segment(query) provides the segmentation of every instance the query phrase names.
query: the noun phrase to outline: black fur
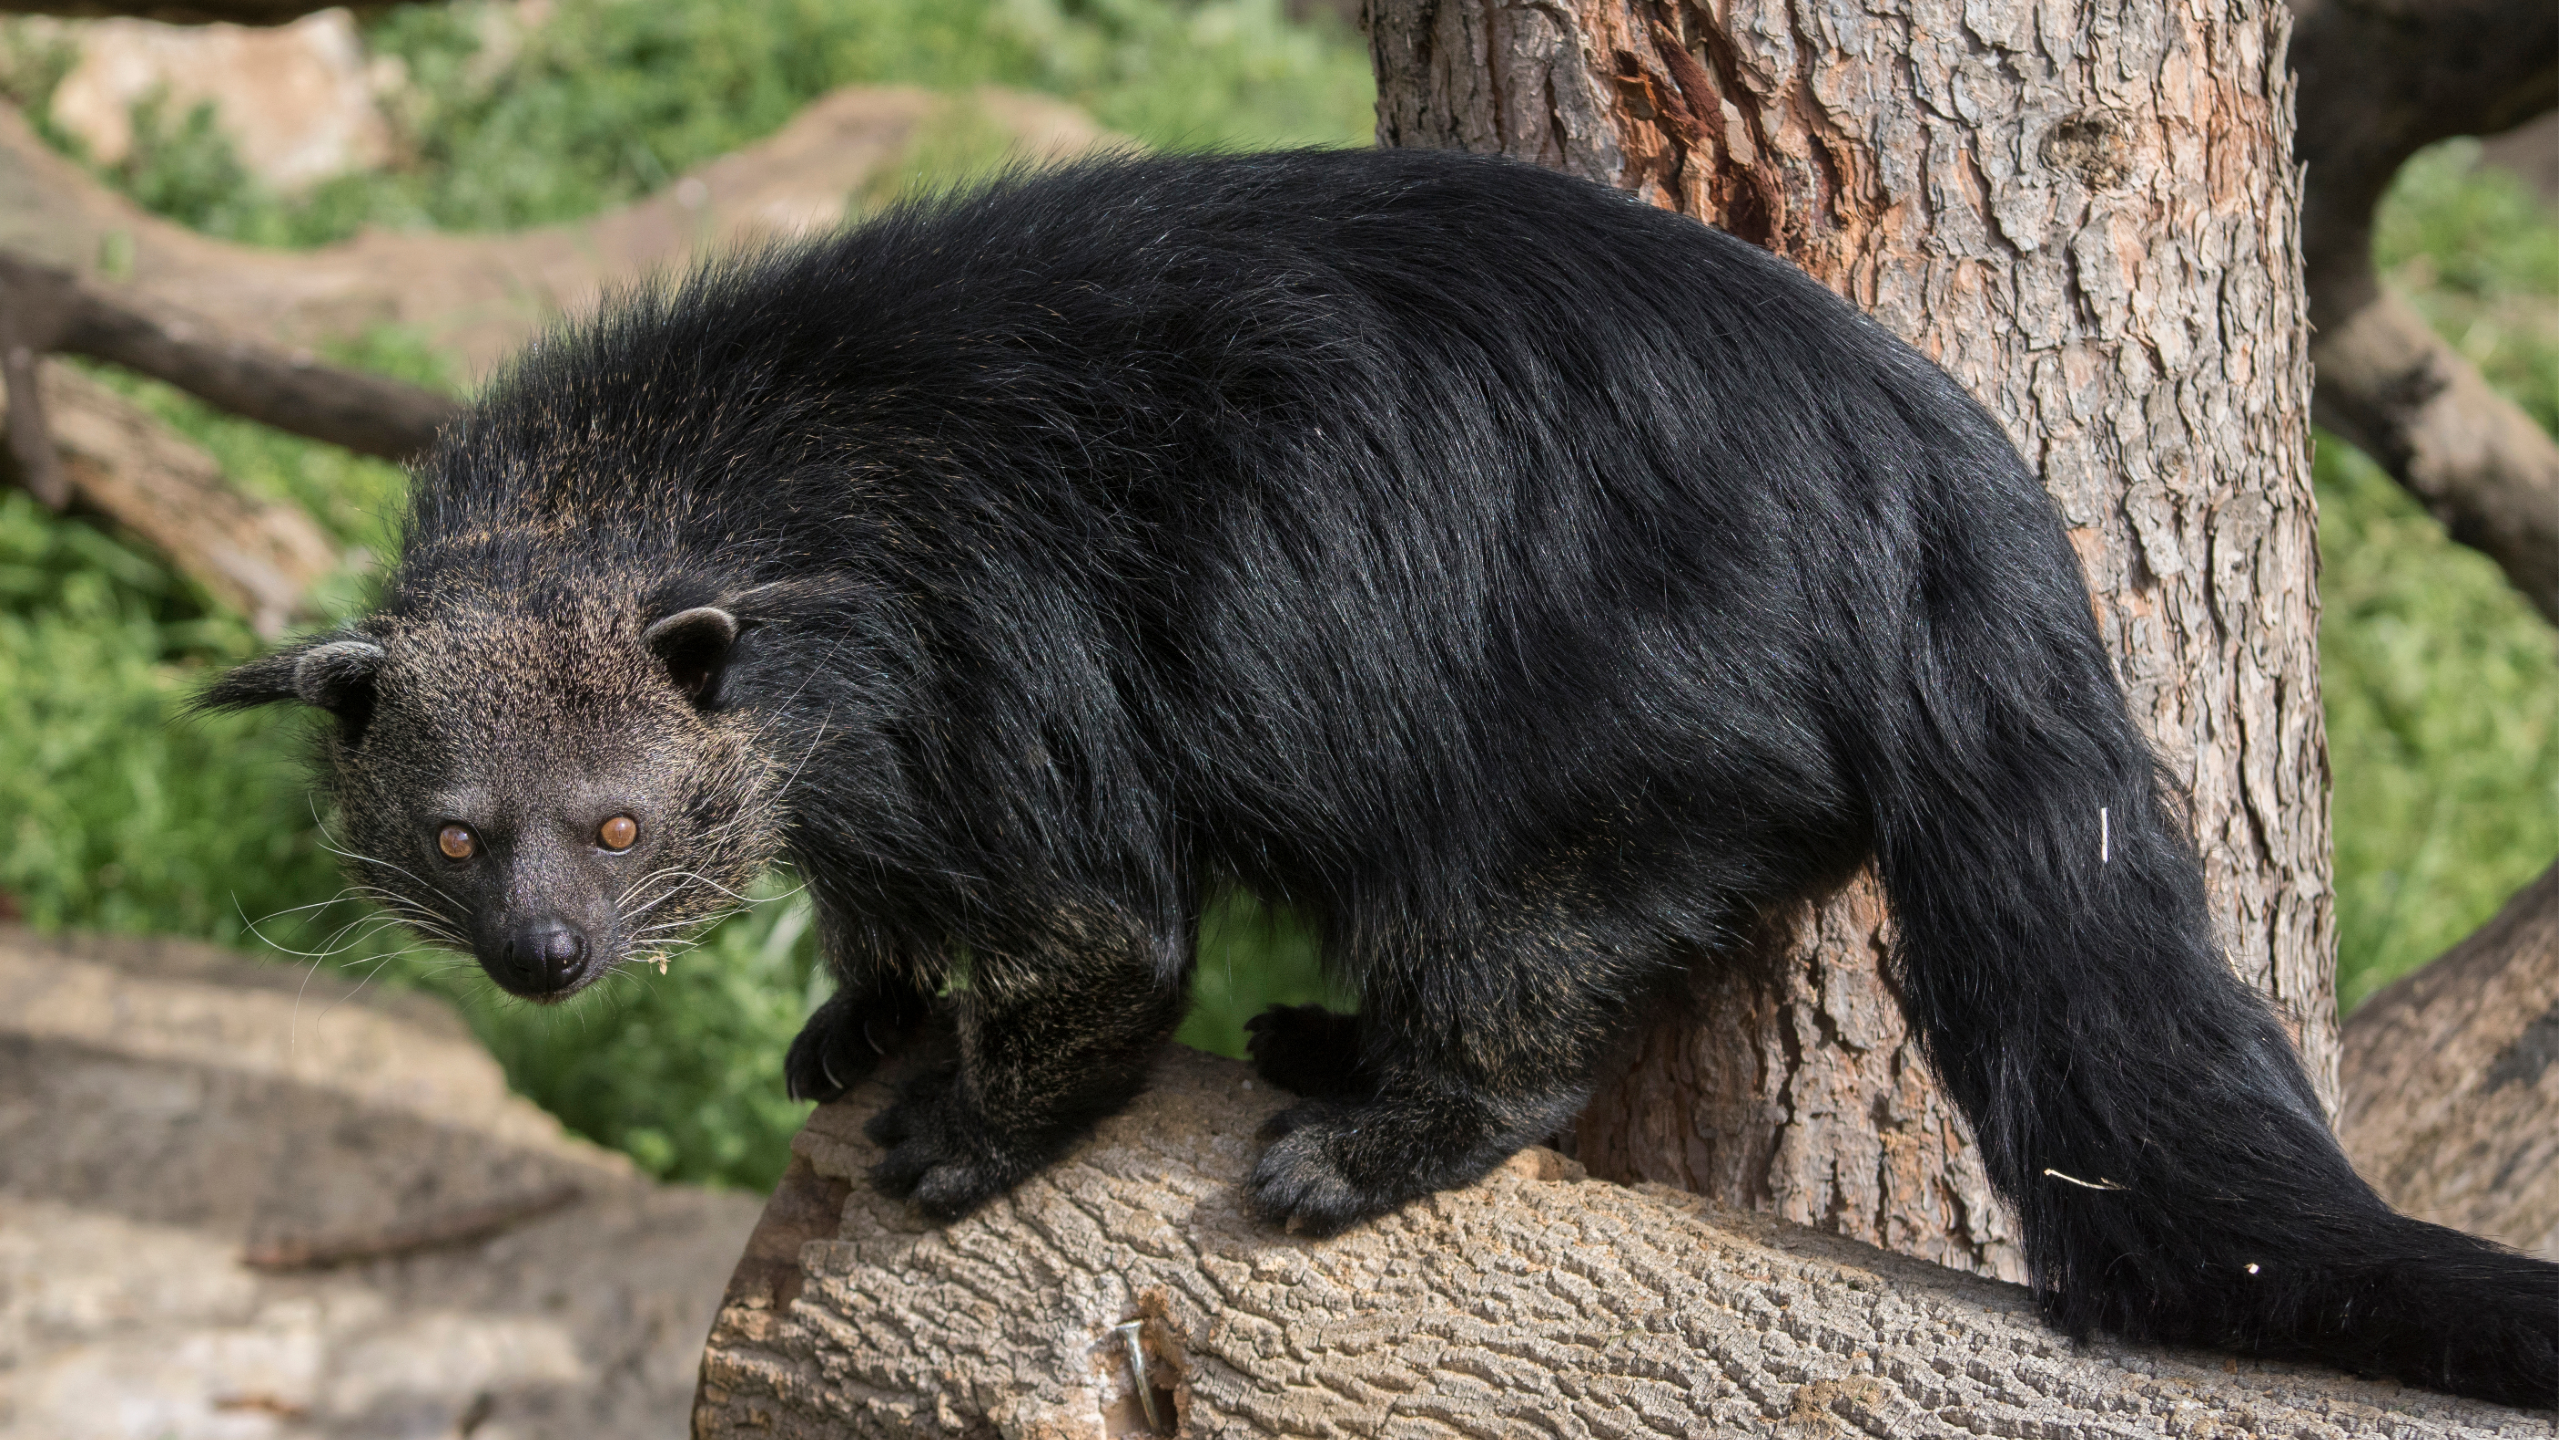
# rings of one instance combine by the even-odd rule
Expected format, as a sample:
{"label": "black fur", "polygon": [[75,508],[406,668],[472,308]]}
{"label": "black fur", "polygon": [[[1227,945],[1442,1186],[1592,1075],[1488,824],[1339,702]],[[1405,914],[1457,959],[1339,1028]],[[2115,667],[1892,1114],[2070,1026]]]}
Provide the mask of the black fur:
{"label": "black fur", "polygon": [[[2055,513],[1996,425],[1942,373],[1792,269],[1742,242],[1572,180],[1494,160],[1389,152],[1109,161],[1016,181],[704,273],[536,348],[442,444],[419,476],[406,556],[359,642],[303,677],[343,718],[325,761],[372,881],[452,934],[577,926],[609,968],[700,914],[779,852],[807,878],[842,989],[791,1050],[795,1092],[836,1095],[945,995],[959,1050],[882,1116],[880,1183],[950,1217],[1005,1191],[1130,1097],[1181,1011],[1201,895],[1235,883],[1318,916],[1329,962],[1362,996],[1357,1022],[1276,1013],[1254,1040],[1264,1073],[1313,1096],[1282,1116],[1250,1184],[1263,1215],[1320,1234],[1476,1176],[1578,1112],[1600,1059],[1694,954],[1728,949],[1772,903],[1825,890],[1873,857],[1899,922],[1893,980],[2021,1226],[2045,1311],[2060,1327],[2303,1357],[2521,1404],[2553,1401],[2554,1268],[2389,1212],[2349,1170],[2279,1029],[2216,952],[2195,858],[2123,703]],[[219,706],[295,696],[293,657],[246,668],[208,697]],[[635,854],[569,853],[612,806],[641,820]],[[467,822],[486,852],[446,863],[427,837]]]}

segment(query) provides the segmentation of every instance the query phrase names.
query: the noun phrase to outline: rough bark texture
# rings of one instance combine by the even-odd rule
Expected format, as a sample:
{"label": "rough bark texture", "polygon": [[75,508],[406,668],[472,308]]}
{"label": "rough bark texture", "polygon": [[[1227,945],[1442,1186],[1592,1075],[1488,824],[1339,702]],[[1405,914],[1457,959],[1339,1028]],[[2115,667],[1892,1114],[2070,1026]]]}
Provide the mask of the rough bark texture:
{"label": "rough bark texture", "polygon": [[2560,88],[2560,17],[2545,0],[2294,0],[2298,26],[2292,50],[2300,91],[2297,155],[2305,162],[2303,241],[2320,421],[2367,452],[2445,523],[2453,537],[2488,554],[2549,619],[2560,610],[2560,451],[2535,421],[2493,389],[2405,303],[2384,289],[2372,263],[2372,212],[2403,162],[2419,148],[2451,136],[2504,131],[2551,107]]}
{"label": "rough bark texture", "polygon": [[249,617],[259,634],[273,639],[295,620],[312,618],[304,606],[311,587],[339,567],[340,557],[315,523],[296,506],[251,498],[230,486],[213,457],[169,429],[137,406],[80,373],[49,363],[38,368],[45,395],[48,435],[74,504],[120,524],[144,540],[224,605]]}
{"label": "rough bark texture", "polygon": [[[1941,362],[2001,419],[2060,505],[2136,713],[2190,803],[2221,931],[2237,973],[2275,1000],[2325,1094],[2335,1093],[2324,749],[2315,667],[2314,532],[2306,449],[2309,384],[2296,237],[2285,12],[2254,0],[2208,6],[2008,0],[1743,0],[1656,9],[1641,0],[1371,0],[1381,142],[1504,152],[1615,184],[1773,247]],[[1610,1177],[1662,1181],[1948,1264],[2014,1278],[2017,1254],[1962,1125],[1927,1074],[1874,962],[1888,944],[1881,904],[1867,881],[1810,915],[1773,918],[1769,953],[1710,984],[1689,1013],[1655,1027],[1625,1078],[1599,1094],[1577,1128],[1577,1154]]]}
{"label": "rough bark texture", "polygon": [[2493,920],[2436,960],[2365,1001],[2344,1025],[2340,1136],[2356,1166],[2394,1206],[2410,1214],[2551,1258],[2560,1252],[2560,1024],[2560,866],[2519,891]]}
{"label": "rough bark texture", "polygon": [[[1658,1187],[1598,1183],[1553,1151],[1530,1150],[1483,1182],[1316,1243],[1250,1221],[1240,1201],[1257,1125],[1285,1099],[1232,1063],[1182,1051],[1147,1095],[1075,1154],[973,1218],[942,1228],[879,1196],[859,1178],[878,1156],[859,1124],[886,1094],[877,1084],[815,1113],[726,1297],[703,1363],[694,1435],[785,1440],[864,1436],[1081,1437],[1178,1432],[1188,1436],[1973,1436],[2545,1436],[2550,1419],[2310,1370],[2114,1345],[2073,1343],[2037,1323],[2027,1293]],[[1149,1426],[1129,1357],[1134,1337],[1167,1423]]]}

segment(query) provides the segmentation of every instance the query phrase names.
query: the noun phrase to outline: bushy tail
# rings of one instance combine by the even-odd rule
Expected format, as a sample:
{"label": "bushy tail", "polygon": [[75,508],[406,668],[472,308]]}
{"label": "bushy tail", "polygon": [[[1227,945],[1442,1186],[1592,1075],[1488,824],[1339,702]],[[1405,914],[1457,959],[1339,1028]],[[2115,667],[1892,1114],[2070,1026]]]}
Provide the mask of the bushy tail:
{"label": "bushy tail", "polygon": [[2560,1379],[2560,1270],[2489,1243],[2395,1214],[2350,1169],[2289,1044],[2264,1003],[2229,972],[2213,936],[2198,863],[2103,655],[2076,571],[2044,514],[1956,515],[1921,547],[1932,559],[1896,646],[1907,671],[1875,697],[1869,781],[1881,872],[1900,930],[1897,977],[1911,1023],[1976,1133],[1992,1179],[2016,1210],[2046,1315],[2062,1329],[2313,1360],[2507,1404],[2549,1407]]}

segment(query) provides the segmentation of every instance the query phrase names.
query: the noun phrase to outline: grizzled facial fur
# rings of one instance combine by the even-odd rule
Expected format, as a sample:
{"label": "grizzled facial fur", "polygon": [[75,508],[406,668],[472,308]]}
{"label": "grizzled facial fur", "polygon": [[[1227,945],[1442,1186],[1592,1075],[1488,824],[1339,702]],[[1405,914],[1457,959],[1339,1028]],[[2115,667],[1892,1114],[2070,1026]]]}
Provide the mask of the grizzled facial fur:
{"label": "grizzled facial fur", "polygon": [[376,616],[357,629],[286,649],[228,675],[203,700],[218,709],[297,699],[335,717],[321,745],[320,778],[342,814],[350,867],[367,893],[427,938],[470,950],[495,982],[515,995],[546,1002],[565,999],[629,959],[648,959],[733,903],[774,852],[773,776],[745,719],[711,705],[739,628],[729,611],[702,605],[659,617],[589,608],[543,614],[465,607]]}

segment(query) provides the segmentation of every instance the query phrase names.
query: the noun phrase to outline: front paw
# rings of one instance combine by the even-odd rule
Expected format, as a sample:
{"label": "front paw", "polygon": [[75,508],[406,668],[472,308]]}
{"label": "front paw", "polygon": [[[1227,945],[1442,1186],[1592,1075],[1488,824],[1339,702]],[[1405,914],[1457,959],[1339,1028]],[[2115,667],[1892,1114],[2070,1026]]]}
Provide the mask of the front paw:
{"label": "front paw", "polygon": [[1358,1131],[1350,1122],[1351,1107],[1327,1101],[1308,1101],[1281,1112],[1264,1125],[1262,1135],[1268,1144],[1248,1184],[1249,1201],[1260,1218],[1293,1232],[1318,1237],[1333,1235],[1358,1221],[1391,1209],[1403,1198],[1356,1179],[1349,1166],[1349,1143]]}
{"label": "front paw", "polygon": [[922,1016],[922,1006],[904,1004],[878,991],[839,992],[812,1014],[787,1051],[784,1067],[787,1093],[794,1099],[824,1103],[838,1098],[870,1075]]}
{"label": "front paw", "polygon": [[1360,1059],[1357,1017],[1310,1004],[1289,1006],[1274,1005],[1246,1021],[1248,1055],[1261,1077],[1273,1084],[1307,1098],[1348,1098],[1366,1095],[1373,1087]]}
{"label": "front paw", "polygon": [[942,1221],[956,1220],[1003,1194],[1040,1167],[1041,1159],[999,1142],[972,1112],[954,1072],[946,1070],[910,1080],[897,1099],[867,1122],[866,1133],[887,1151],[870,1173],[875,1186],[887,1196],[912,1200],[925,1214]]}

